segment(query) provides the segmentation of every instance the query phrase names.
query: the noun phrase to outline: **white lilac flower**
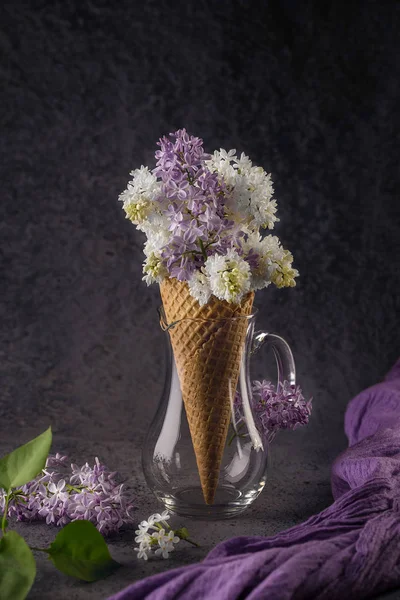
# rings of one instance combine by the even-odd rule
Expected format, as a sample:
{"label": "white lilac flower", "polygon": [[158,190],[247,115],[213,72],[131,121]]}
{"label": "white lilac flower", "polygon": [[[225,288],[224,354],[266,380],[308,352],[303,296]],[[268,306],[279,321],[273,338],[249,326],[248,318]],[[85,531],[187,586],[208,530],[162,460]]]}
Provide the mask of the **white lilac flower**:
{"label": "white lilac flower", "polygon": [[136,190],[138,194],[144,194],[148,196],[151,200],[155,200],[157,196],[160,192],[161,185],[156,176],[149,170],[147,166],[142,165],[139,169],[135,169],[130,172],[130,174],[133,178],[130,183]]}
{"label": "white lilac flower", "polygon": [[238,304],[246,293],[250,290],[250,280],[251,274],[249,264],[233,249],[229,249],[226,255],[215,255],[208,258],[205,264],[205,269],[209,278],[211,291],[218,298],[236,304]]}
{"label": "white lilac flower", "polygon": [[240,158],[235,157],[234,160],[235,165],[234,165],[237,169],[239,174],[248,172],[251,169],[252,165],[252,161],[242,152]]}
{"label": "white lilac flower", "polygon": [[149,285],[156,282],[160,284],[168,274],[168,272],[162,260],[161,251],[166,242],[166,232],[163,230],[159,230],[154,232],[145,244],[144,251],[146,258],[143,264],[143,280]]}
{"label": "white lilac flower", "polygon": [[153,515],[152,515],[146,520],[144,520],[140,523],[139,528],[142,529],[146,529],[146,531],[153,527],[157,520],[156,516],[158,516],[155,514]]}
{"label": "white lilac flower", "polygon": [[143,546],[139,546],[139,548],[134,548],[135,552],[137,552],[137,556],[139,559],[142,558],[145,560],[148,560],[148,558],[151,554],[151,548],[149,547]]}
{"label": "white lilac flower", "polygon": [[272,229],[275,222],[279,220],[275,215],[277,208],[276,202],[272,197],[274,192],[270,174],[266,173],[262,167],[253,167],[249,157],[242,153],[239,159],[234,149],[227,152],[223,149],[213,153],[212,158],[204,162],[210,170],[217,173],[227,186],[231,193],[231,197],[227,201],[228,212],[235,222],[252,227],[253,231],[262,228]]}
{"label": "white lilac flower", "polygon": [[279,220],[276,216],[277,205],[275,200],[272,197],[274,192],[270,174],[268,174],[260,167],[252,167],[247,171],[245,170],[237,175],[235,185],[232,191],[233,201],[237,211],[245,217],[247,224],[251,226],[255,230],[262,228],[272,229],[275,222]]}
{"label": "white lilac flower", "polygon": [[151,536],[148,532],[148,530],[140,529],[135,531],[136,536],[135,537],[135,542],[140,544],[142,543],[146,543],[150,544],[151,540]]}
{"label": "white lilac flower", "polygon": [[151,252],[160,252],[163,247],[167,244],[171,236],[171,232],[166,229],[162,226],[156,224],[158,220],[153,221],[155,222],[148,222],[145,227],[147,238],[144,247],[144,252],[147,257]]}
{"label": "white lilac flower", "polygon": [[137,228],[145,234],[149,243],[154,247],[160,248],[166,244],[171,237],[171,233],[169,229],[170,225],[170,221],[165,214],[161,213],[157,210],[157,211],[150,213],[147,220],[138,225]]}
{"label": "white lilac flower", "polygon": [[247,258],[251,265],[251,290],[257,290],[262,289],[271,284],[271,280],[273,273],[276,268],[276,262],[283,259],[284,255],[284,250],[281,246],[278,237],[269,235],[262,238],[258,231],[248,235],[246,241],[242,244],[245,257]]}
{"label": "white lilac flower", "polygon": [[205,160],[205,164],[211,172],[217,172],[220,177],[228,187],[232,188],[236,185],[237,170],[232,162],[236,159],[236,150],[234,149],[227,151],[221,148],[219,151],[215,151],[209,160]]}
{"label": "white lilac flower", "polygon": [[170,544],[168,545],[175,544],[176,544],[180,542],[180,537],[177,536],[173,530],[170,530],[166,536],[164,536],[164,537],[163,543]]}
{"label": "white lilac flower", "polygon": [[238,159],[235,148],[228,151],[221,148],[220,150],[214,152],[210,159],[206,160],[205,164],[211,172],[216,172],[223,180],[225,184],[231,189],[235,187],[238,180],[238,176],[242,176],[249,173],[252,167],[252,163],[248,156],[247,156],[242,152],[240,157]]}
{"label": "white lilac flower", "polygon": [[170,519],[170,514],[168,510],[166,510],[161,513],[156,513],[152,515],[149,517],[149,521],[153,519],[154,520],[153,523],[158,522],[164,522]]}
{"label": "white lilac flower", "polygon": [[198,545],[189,539],[187,530],[185,528],[175,531],[171,529],[167,522],[170,518],[169,511],[164,511],[162,514],[156,513],[150,516],[146,521],[142,521],[136,531],[135,542],[140,545],[135,549],[139,558],[146,560],[154,553],[155,556],[160,556],[167,560],[170,553],[174,551],[176,544],[180,542],[181,538],[178,533],[186,540],[193,545]]}
{"label": "white lilac flower", "polygon": [[203,270],[199,271],[194,271],[192,276],[188,282],[189,289],[192,296],[198,301],[201,306],[205,305],[209,300],[212,294],[209,279],[203,268]]}
{"label": "white lilac flower", "polygon": [[153,533],[151,535],[152,540],[157,541],[158,544],[161,540],[161,542],[163,541],[166,534],[165,533],[165,529],[163,528],[159,528],[161,529],[158,529]]}
{"label": "white lilac flower", "polygon": [[296,286],[295,278],[299,275],[298,271],[292,267],[293,257],[289,251],[285,250],[283,256],[280,260],[276,260],[274,269],[271,277],[271,281],[279,288],[288,287],[292,287]]}
{"label": "white lilac flower", "polygon": [[146,258],[143,264],[143,274],[144,272],[143,280],[149,285],[156,282],[160,283],[164,280],[168,273],[163,263],[160,255],[155,252],[151,252]]}
{"label": "white lilac flower", "polygon": [[149,171],[148,167],[141,166],[141,168],[135,170],[130,173],[134,178],[129,182],[126,189],[120,194],[119,199],[123,204],[126,215],[134,224],[138,225],[145,221],[154,209],[154,202],[160,192],[161,186],[156,177]]}
{"label": "white lilac flower", "polygon": [[175,544],[179,543],[180,539],[172,530],[167,534],[162,530],[160,530],[164,533],[158,537],[158,541],[159,547],[155,551],[155,555],[161,556],[165,559],[169,558],[169,554],[173,552],[175,549],[174,543]]}
{"label": "white lilac flower", "polygon": [[151,203],[143,199],[136,200],[124,201],[124,208],[126,213],[126,217],[134,224],[139,224],[143,222],[147,218],[150,213],[152,209]]}

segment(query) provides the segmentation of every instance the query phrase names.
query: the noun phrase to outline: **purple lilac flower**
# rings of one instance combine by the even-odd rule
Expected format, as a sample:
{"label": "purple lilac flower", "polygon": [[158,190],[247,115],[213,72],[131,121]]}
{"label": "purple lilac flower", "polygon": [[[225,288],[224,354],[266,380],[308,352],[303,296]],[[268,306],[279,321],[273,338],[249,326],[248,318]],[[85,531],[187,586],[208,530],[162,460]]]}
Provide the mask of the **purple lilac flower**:
{"label": "purple lilac flower", "polygon": [[57,466],[64,465],[68,459],[69,458],[58,453],[57,452],[54,456],[50,455],[47,459],[46,463],[46,467],[53,467]]}
{"label": "purple lilac flower", "polygon": [[[22,521],[45,520],[47,524],[63,526],[72,521],[83,519],[93,522],[100,532],[106,535],[119,530],[124,524],[133,522],[130,512],[134,507],[132,499],[122,484],[117,482],[117,473],[109,471],[96,457],[94,466],[90,467],[88,463],[80,467],[72,463],[69,473],[66,464],[67,457],[58,454],[47,459],[46,467],[58,467],[57,471],[44,469],[36,479],[21,487],[14,490],[9,506],[8,515]],[[0,511],[5,509],[5,492],[0,491]]]}
{"label": "purple lilac flower", "polygon": [[[270,381],[264,380],[262,381],[253,381],[252,386],[251,405],[263,432],[267,438],[271,440],[280,429],[286,429],[293,430],[300,426],[308,423],[312,408],[312,399],[306,401],[303,396],[300,386],[291,385],[285,380],[283,384],[279,384],[277,389]],[[236,424],[244,418],[243,413],[242,400],[238,391],[235,396],[234,407]]]}
{"label": "purple lilac flower", "polygon": [[171,276],[183,280],[188,280],[195,269],[200,269],[209,255],[217,253],[224,254],[230,248],[235,246],[238,228],[225,217],[225,204],[231,194],[226,187],[219,179],[217,173],[212,173],[204,167],[204,161],[210,157],[204,152],[202,139],[188,135],[184,128],[166,137],[161,138],[158,144],[161,148],[156,153],[157,165],[153,172],[156,176],[160,177],[163,183],[158,201],[162,212],[166,215],[170,223],[171,238],[161,251],[163,265]]}

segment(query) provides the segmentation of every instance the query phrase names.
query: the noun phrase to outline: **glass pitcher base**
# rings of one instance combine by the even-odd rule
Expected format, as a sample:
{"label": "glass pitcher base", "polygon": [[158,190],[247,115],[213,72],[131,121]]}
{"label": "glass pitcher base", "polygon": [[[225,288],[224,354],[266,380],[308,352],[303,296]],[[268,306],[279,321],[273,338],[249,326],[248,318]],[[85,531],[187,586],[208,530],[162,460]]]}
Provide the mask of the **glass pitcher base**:
{"label": "glass pitcher base", "polygon": [[230,487],[220,486],[217,490],[213,505],[206,505],[204,501],[203,494],[200,486],[195,486],[182,488],[175,490],[173,495],[165,495],[158,493],[154,495],[164,504],[165,508],[176,515],[198,519],[217,520],[233,518],[245,511],[254,501],[265,485],[261,485],[257,490],[254,490],[244,495],[234,488]]}

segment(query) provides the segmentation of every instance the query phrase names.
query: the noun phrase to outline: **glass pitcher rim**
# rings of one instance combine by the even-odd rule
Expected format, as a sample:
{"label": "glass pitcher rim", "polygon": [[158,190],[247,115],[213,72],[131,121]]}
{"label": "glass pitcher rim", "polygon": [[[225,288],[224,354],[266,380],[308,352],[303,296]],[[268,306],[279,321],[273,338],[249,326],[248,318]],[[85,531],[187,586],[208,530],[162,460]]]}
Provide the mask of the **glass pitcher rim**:
{"label": "glass pitcher rim", "polygon": [[252,312],[248,315],[241,315],[230,317],[213,318],[191,317],[185,317],[182,319],[178,319],[169,324],[167,322],[165,313],[163,305],[160,305],[157,310],[160,318],[160,326],[163,331],[168,331],[173,328],[180,323],[185,322],[205,322],[232,321],[236,321],[245,320],[250,321],[256,317],[259,312],[258,308],[253,307]]}

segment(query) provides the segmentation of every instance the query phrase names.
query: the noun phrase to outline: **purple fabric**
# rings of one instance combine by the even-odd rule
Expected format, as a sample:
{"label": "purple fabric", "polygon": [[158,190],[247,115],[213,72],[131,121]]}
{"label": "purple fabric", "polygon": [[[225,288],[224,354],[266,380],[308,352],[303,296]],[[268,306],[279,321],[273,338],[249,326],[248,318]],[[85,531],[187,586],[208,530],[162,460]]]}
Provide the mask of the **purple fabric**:
{"label": "purple fabric", "polygon": [[239,537],[219,544],[201,563],[176,569],[142,580],[113,596],[111,600],[205,600],[253,600],[318,599],[335,600],[368,598],[400,585],[400,359],[382,382],[362,392],[349,403],[345,418],[345,429],[350,445],[334,462],[332,470],[332,488],[335,501],[329,508],[310,518],[304,523],[272,537]]}

